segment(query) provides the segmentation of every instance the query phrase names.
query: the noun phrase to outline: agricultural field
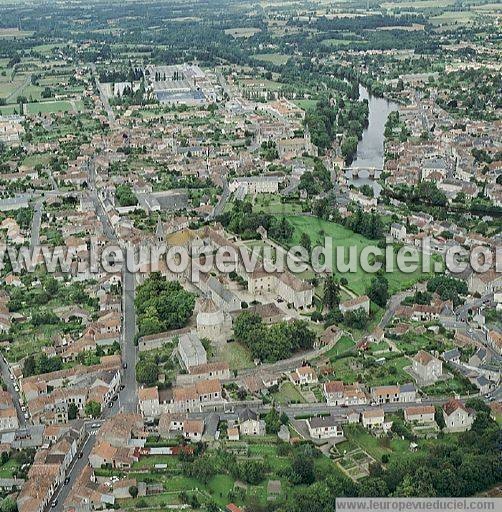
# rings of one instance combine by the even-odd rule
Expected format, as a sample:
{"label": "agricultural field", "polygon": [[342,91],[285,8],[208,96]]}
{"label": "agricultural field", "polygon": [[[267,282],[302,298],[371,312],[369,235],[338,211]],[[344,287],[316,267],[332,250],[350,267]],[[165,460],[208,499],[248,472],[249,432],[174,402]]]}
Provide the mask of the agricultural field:
{"label": "agricultural field", "polygon": [[0,39],[12,39],[23,38],[31,36],[34,33],[31,31],[27,31],[19,30],[19,28],[0,28]]}
{"label": "agricultural field", "polygon": [[30,103],[26,104],[25,108],[27,113],[32,114],[41,113],[72,112],[77,112],[83,110],[83,103],[80,101],[61,100],[63,101],[47,101],[35,103]]}
{"label": "agricultural field", "polygon": [[266,53],[262,54],[257,54],[253,56],[254,59],[259,61],[268,62],[277,65],[283,65],[287,63],[290,57],[286,55],[275,53]]}
{"label": "agricultural field", "polygon": [[[346,256],[349,247],[355,247],[356,253],[360,256],[361,250],[370,245],[376,245],[375,241],[370,240],[338,224],[307,216],[286,216],[287,220],[292,224],[295,229],[290,246],[298,244],[302,233],[307,233],[310,237],[313,247],[317,244],[324,244],[324,237],[331,237],[333,245],[333,262],[335,267],[337,250]],[[419,266],[413,273],[405,273],[398,270],[384,274],[389,283],[389,293],[393,294],[401,290],[407,289],[417,282],[425,279],[429,276]],[[359,295],[365,294],[374,275],[363,272],[358,262],[355,272],[350,271],[343,274],[348,282],[347,288]],[[334,269],[334,275],[343,276]]]}
{"label": "agricultural field", "polygon": [[283,405],[291,403],[304,403],[305,400],[300,392],[297,388],[291,381],[285,381],[280,384],[278,392],[273,394],[272,396],[275,402]]}
{"label": "agricultural field", "polygon": [[223,361],[226,361],[229,365],[231,370],[239,370],[249,368],[254,366],[249,350],[243,345],[237,341],[233,341],[226,344],[220,352],[219,355]]}
{"label": "agricultural field", "polygon": [[[241,505],[248,503],[264,504],[273,496],[278,499],[293,491],[293,487],[286,475],[295,454],[305,449],[301,446],[295,448],[279,442],[275,436],[244,438],[236,442],[223,441],[219,449],[210,449],[197,457],[199,462],[212,466],[215,470],[210,476],[200,472],[201,476],[189,475],[190,470],[186,464],[177,458],[166,456],[145,457],[140,462],[134,463],[130,473],[124,473],[119,470],[97,470],[98,475],[105,477],[114,476],[136,478],[138,482],[146,482],[150,484],[160,484],[163,490],[159,493],[141,497],[118,500],[122,509],[139,509],[160,508],[182,503],[187,495],[196,497],[199,504],[213,502],[222,507],[231,502]],[[247,461],[252,461],[264,468],[264,475],[256,482],[250,483],[236,477],[234,469]],[[340,473],[335,463],[317,454],[313,459],[315,471]],[[279,490],[279,494],[271,493],[269,486],[271,480]],[[164,469],[155,469],[155,464],[164,464],[168,466]],[[198,462],[191,462],[195,466]]]}
{"label": "agricultural field", "polygon": [[333,375],[330,380],[341,380],[347,384],[351,384],[355,382],[364,382],[368,387],[384,385],[391,385],[397,382],[404,383],[412,381],[410,375],[403,369],[411,365],[411,361],[407,357],[389,354],[383,363],[376,363],[376,357],[369,359],[363,363],[362,359],[354,356],[340,357],[331,362],[330,366],[333,371]]}
{"label": "agricultural field", "polygon": [[230,35],[235,38],[248,38],[253,36],[261,31],[259,28],[253,27],[237,27],[235,28],[227,29],[225,30],[225,34]]}
{"label": "agricultural field", "polygon": [[299,214],[302,212],[302,206],[295,202],[283,202],[280,195],[274,194],[259,194],[254,198],[253,205],[253,211],[257,213],[264,213],[284,215]]}

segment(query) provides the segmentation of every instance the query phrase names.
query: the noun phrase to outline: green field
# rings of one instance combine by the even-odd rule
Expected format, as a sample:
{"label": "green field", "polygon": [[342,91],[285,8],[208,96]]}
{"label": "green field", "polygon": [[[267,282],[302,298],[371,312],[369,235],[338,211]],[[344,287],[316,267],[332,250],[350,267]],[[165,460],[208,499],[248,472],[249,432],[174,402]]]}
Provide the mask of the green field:
{"label": "green field", "polygon": [[234,28],[226,29],[224,34],[230,35],[235,38],[247,38],[251,37],[257,33],[261,32],[261,28],[251,27],[236,27]]}
{"label": "green field", "polygon": [[416,9],[437,9],[455,4],[455,0],[410,0],[412,1],[394,2],[386,2],[381,4],[382,8],[389,10],[399,9],[404,10],[407,8]]}
{"label": "green field", "polygon": [[249,350],[245,346],[238,342],[234,341],[225,345],[220,354],[223,360],[229,364],[231,370],[237,370],[242,369],[249,368],[253,366],[253,362]]}
{"label": "green field", "polygon": [[306,111],[315,108],[316,104],[317,104],[318,100],[310,99],[300,99],[298,100],[294,100],[293,103],[297,105],[300,108]]}
{"label": "green field", "polygon": [[320,42],[322,44],[331,48],[333,48],[342,47],[350,45],[353,41],[352,40],[344,39],[326,39]]}
{"label": "green field", "polygon": [[59,101],[49,101],[34,103],[30,103],[25,105],[25,109],[29,114],[65,112],[74,110],[79,111],[83,109],[83,103],[79,101],[73,101],[75,102],[63,100]]}
{"label": "green field", "polygon": [[348,336],[341,336],[335,345],[321,357],[336,360],[337,356],[346,352],[354,348],[355,344],[353,340]]}
{"label": "green field", "polygon": [[286,381],[281,384],[278,392],[273,395],[274,400],[279,404],[298,403],[304,403],[305,401],[303,397],[291,381]]}
{"label": "green field", "polygon": [[[366,293],[374,276],[370,273],[365,273],[360,267],[358,258],[355,272],[339,273],[336,268],[336,247],[342,247],[345,254],[344,260],[348,259],[348,247],[354,247],[358,256],[364,247],[371,245],[377,246],[377,242],[368,239],[336,223],[321,220],[315,217],[301,216],[286,216],[287,220],[292,224],[295,229],[291,245],[295,245],[299,243],[302,233],[307,233],[310,237],[313,247],[317,244],[324,244],[324,237],[332,237],[334,255],[333,259],[334,267],[334,274],[347,279],[348,283],[347,287],[355,293],[359,295]],[[384,273],[389,283],[389,293],[392,294],[410,287],[417,282],[426,278],[428,274],[423,273],[419,264],[418,269],[411,273],[404,273],[395,268],[393,272]]]}
{"label": "green field", "polygon": [[283,65],[287,63],[290,57],[287,55],[276,53],[265,53],[263,54],[258,54],[251,56],[256,60],[267,62],[277,65]]}
{"label": "green field", "polygon": [[430,22],[434,25],[460,25],[473,23],[476,13],[469,11],[455,11],[451,12],[445,12],[439,15],[430,18]]}
{"label": "green field", "polygon": [[302,212],[302,208],[298,203],[288,202],[282,202],[281,199],[282,196],[274,194],[258,194],[253,205],[253,211],[259,213],[279,214],[288,215]]}

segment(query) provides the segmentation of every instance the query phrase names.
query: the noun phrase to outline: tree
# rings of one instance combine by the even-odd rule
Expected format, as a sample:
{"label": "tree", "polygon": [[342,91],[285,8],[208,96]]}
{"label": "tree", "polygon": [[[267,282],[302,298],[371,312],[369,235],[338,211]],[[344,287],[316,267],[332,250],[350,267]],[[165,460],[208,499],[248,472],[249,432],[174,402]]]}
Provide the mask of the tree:
{"label": "tree", "polygon": [[368,291],[368,296],[374,303],[383,308],[385,307],[388,299],[388,280],[383,276],[375,276],[371,281],[370,287]]}
{"label": "tree", "polygon": [[32,354],[26,357],[26,358],[23,365],[23,375],[25,378],[34,375],[36,370],[35,358]]}
{"label": "tree", "polygon": [[130,495],[132,498],[136,498],[138,495],[138,488],[135,486],[130,486],[128,490]]}
{"label": "tree", "polygon": [[239,462],[238,471],[241,480],[252,485],[256,485],[263,481],[266,471],[266,467],[264,463],[257,460],[246,460],[240,464]]}
{"label": "tree", "polygon": [[97,418],[100,416],[101,412],[101,404],[98,402],[94,400],[90,400],[90,401],[86,403],[84,411],[86,415],[86,416],[90,416],[92,418]]}
{"label": "tree", "polygon": [[139,361],[136,366],[136,378],[138,382],[147,386],[153,386],[157,382],[158,376],[158,366],[155,361],[149,358],[144,359]]}
{"label": "tree", "polygon": [[361,308],[354,311],[347,312],[344,316],[344,323],[349,327],[362,330],[366,328],[369,322],[369,318],[365,310]]}
{"label": "tree", "polygon": [[350,164],[357,150],[358,141],[357,137],[353,136],[349,136],[344,139],[341,145],[341,153],[344,158],[346,163]]}
{"label": "tree", "polygon": [[15,500],[10,497],[6,497],[1,501],[0,506],[0,512],[17,512],[18,508]]}
{"label": "tree", "polygon": [[324,284],[323,305],[331,310],[338,308],[340,301],[340,287],[334,276],[328,276],[325,280]]}
{"label": "tree", "polygon": [[195,305],[195,295],[184,290],[180,283],[176,281],[167,281],[160,273],[155,272],[143,283],[138,287],[135,302],[138,317],[139,331],[140,336],[151,334],[184,327],[191,316]]}
{"label": "tree", "polygon": [[305,249],[309,254],[311,251],[311,241],[310,237],[307,232],[303,232],[300,238],[299,245]]}
{"label": "tree", "polygon": [[304,484],[312,484],[315,480],[315,474],[314,461],[310,449],[311,448],[306,448],[296,453],[291,464],[292,481],[295,485]]}
{"label": "tree", "polygon": [[281,418],[277,410],[274,407],[266,414],[265,419],[266,430],[267,434],[276,434],[279,432],[281,425]]}
{"label": "tree", "polygon": [[77,418],[78,412],[78,408],[76,404],[74,403],[70,403],[68,407],[68,418],[69,420],[73,420]]}

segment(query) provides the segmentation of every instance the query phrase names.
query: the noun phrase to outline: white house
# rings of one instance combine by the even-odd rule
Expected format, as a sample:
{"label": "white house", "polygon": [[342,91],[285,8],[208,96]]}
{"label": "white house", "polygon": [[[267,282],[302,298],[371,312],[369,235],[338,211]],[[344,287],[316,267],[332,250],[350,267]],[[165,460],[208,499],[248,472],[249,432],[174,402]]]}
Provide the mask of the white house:
{"label": "white house", "polygon": [[444,431],[451,432],[462,432],[470,429],[475,419],[475,412],[466,408],[462,401],[456,399],[452,399],[443,405],[443,416],[446,426]]}
{"label": "white house", "polygon": [[341,426],[337,420],[332,416],[328,416],[324,417],[316,417],[307,419],[306,421],[309,432],[310,437],[313,439],[325,439],[337,437],[343,437],[343,430]]}

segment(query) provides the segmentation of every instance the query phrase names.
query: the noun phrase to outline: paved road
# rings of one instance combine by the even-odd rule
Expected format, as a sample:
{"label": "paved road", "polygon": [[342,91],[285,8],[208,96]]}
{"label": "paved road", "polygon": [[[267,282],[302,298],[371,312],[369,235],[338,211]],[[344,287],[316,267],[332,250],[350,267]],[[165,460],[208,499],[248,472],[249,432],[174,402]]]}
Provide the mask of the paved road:
{"label": "paved road", "polygon": [[[293,406],[275,404],[276,410],[286,413],[291,420],[298,416],[307,415],[318,415],[327,413],[336,416],[345,416],[348,410],[354,410],[358,412],[362,412],[366,410],[372,410],[378,406],[362,405],[346,407],[336,406],[331,406],[324,403],[310,404],[296,404]],[[394,412],[404,408],[404,407],[430,405],[441,405],[451,399],[451,397],[438,397],[434,398],[425,398],[418,402],[409,402],[387,403],[379,405],[387,412]],[[253,408],[260,414],[269,412],[272,406],[269,404],[264,404]],[[203,418],[209,414],[206,412],[190,413],[190,418]],[[234,411],[229,403],[226,408],[230,412]]]}
{"label": "paved road", "polygon": [[34,207],[34,212],[32,221],[31,234],[30,249],[32,253],[34,247],[38,246],[40,241],[40,231],[41,221],[43,206],[43,197],[36,200]]}
{"label": "paved road", "polygon": [[[50,503],[57,501],[57,505],[54,508],[49,505],[48,509],[58,512],[63,512],[64,502],[67,498],[77,478],[88,463],[88,458],[96,440],[95,434],[91,433],[86,439],[82,447],[74,459],[69,469],[66,474],[71,479],[67,485],[61,484],[56,490]],[[78,454],[79,453],[83,453],[82,457],[79,459]]]}
{"label": "paved road", "polygon": [[223,90],[227,95],[229,99],[231,99],[233,95],[231,90],[225,78],[222,74],[221,72],[217,72],[217,76],[219,83]]}
{"label": "paved road", "polygon": [[468,313],[470,309],[474,309],[484,305],[491,304],[494,300],[494,294],[490,293],[483,296],[479,298],[474,300],[468,301],[464,304],[458,307],[455,311],[458,320],[462,321],[466,321],[468,318]]}
{"label": "paved road", "polygon": [[22,84],[21,84],[17,87],[6,97],[6,103],[11,103],[12,98],[13,99],[17,99],[17,96],[21,95],[22,90],[26,87],[31,83],[32,76],[31,74],[26,77],[26,78]]}
{"label": "paved road", "polygon": [[222,214],[226,204],[230,195],[227,179],[223,177],[222,176],[223,188],[222,194],[218,203],[215,207],[211,216],[209,217],[213,218],[217,217]]}
{"label": "paved road", "polygon": [[26,421],[24,417],[24,414],[21,409],[20,397],[19,393],[15,390],[14,385],[15,381],[12,380],[9,366],[4,357],[0,354],[0,369],[2,380],[5,386],[7,391],[11,395],[17,414],[20,428],[26,427]]}
{"label": "paved road", "polygon": [[111,127],[116,128],[118,127],[115,115],[110,105],[107,97],[105,93],[102,85],[99,80],[99,76],[97,72],[94,64],[91,65],[92,72],[94,76],[96,85],[99,92],[101,101],[103,105],[103,107],[107,114]]}
{"label": "paved road", "polygon": [[297,190],[300,180],[297,178],[291,178],[289,184],[281,191],[281,195],[283,196],[287,196]]}
{"label": "paved road", "polygon": [[134,339],[136,332],[136,324],[134,300],[135,292],[135,278],[134,274],[125,269],[123,276],[123,318],[122,341],[122,355],[123,361],[127,366],[123,373],[123,382],[125,388],[120,395],[120,404],[125,411],[130,412],[137,412],[138,408],[137,381],[136,383],[135,369],[137,356],[137,347],[135,346]]}
{"label": "paved road", "polygon": [[[134,301],[135,289],[135,276],[126,269],[123,275],[123,310],[122,343],[122,360],[128,365],[122,371],[122,384],[126,387],[119,394],[118,400],[110,407],[105,406],[101,414],[102,419],[107,419],[115,415],[120,411],[131,412],[137,412],[138,406],[137,386],[135,372],[137,349],[133,342],[136,331],[136,325]],[[88,463],[89,455],[96,440],[95,434],[90,432],[81,450],[82,458],[75,458],[67,474],[70,478],[70,482],[66,485],[61,485],[54,494],[51,503],[57,500],[57,505],[52,509],[49,503],[49,509],[58,512],[62,512],[65,501],[73,484]],[[87,170],[89,174],[89,189],[96,208],[96,212],[102,224],[105,237],[113,243],[117,243],[118,239],[96,192],[95,181],[95,168],[92,158],[87,164]]]}
{"label": "paved road", "polygon": [[387,308],[379,324],[379,325],[383,330],[393,318],[397,309],[398,309],[401,304],[402,300],[411,293],[408,291],[406,292],[402,292],[394,295],[390,298],[388,303]]}
{"label": "paved road", "polygon": [[[287,414],[290,418],[294,418],[295,416],[307,414],[318,414],[329,413],[335,415],[344,415],[350,409],[361,412],[375,408],[374,406],[366,405],[353,406],[349,407],[331,406],[324,404],[300,404],[293,407],[291,406],[277,406],[278,410]],[[380,404],[385,412],[394,412],[403,408],[404,407],[430,405],[441,405],[448,401],[451,397],[441,397],[433,399],[429,398],[424,399],[420,402],[404,402]],[[271,407],[269,406],[263,407],[263,412]]]}

